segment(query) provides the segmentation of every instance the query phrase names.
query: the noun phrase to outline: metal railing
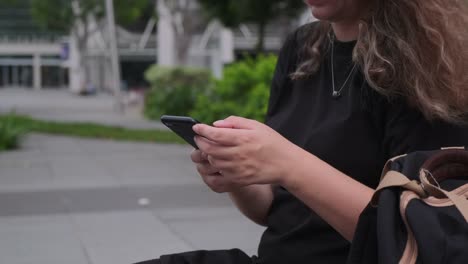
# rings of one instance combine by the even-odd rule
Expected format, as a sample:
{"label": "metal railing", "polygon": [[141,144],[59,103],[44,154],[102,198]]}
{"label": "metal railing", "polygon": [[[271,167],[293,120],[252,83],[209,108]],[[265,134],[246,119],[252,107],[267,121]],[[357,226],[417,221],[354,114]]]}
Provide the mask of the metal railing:
{"label": "metal railing", "polygon": [[56,43],[60,42],[64,39],[63,35],[56,34],[38,33],[34,32],[28,33],[14,34],[4,33],[0,31],[0,44],[3,43],[10,44],[14,43],[31,44],[52,43]]}

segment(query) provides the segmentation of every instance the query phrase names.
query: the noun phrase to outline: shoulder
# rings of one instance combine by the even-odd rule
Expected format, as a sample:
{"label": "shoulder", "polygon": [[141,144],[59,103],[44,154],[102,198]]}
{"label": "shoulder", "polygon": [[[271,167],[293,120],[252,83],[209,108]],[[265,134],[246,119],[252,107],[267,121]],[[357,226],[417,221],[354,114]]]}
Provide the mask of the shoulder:
{"label": "shoulder", "polygon": [[296,29],[294,33],[296,42],[301,43],[305,43],[310,36],[312,34],[319,30],[320,24],[320,22],[319,21],[315,21],[303,25]]}
{"label": "shoulder", "polygon": [[306,24],[299,27],[291,33],[288,36],[284,42],[279,54],[279,64],[284,65],[288,72],[294,71],[296,67],[301,59],[307,56],[305,53],[305,48],[308,43],[309,36],[315,32],[319,27],[319,21]]}
{"label": "shoulder", "polygon": [[396,99],[392,99],[387,103],[387,107],[385,117],[384,145],[390,157],[409,152],[421,150],[429,150],[438,149],[442,147],[463,146],[468,146],[468,124],[457,124],[442,120],[428,120],[417,107],[409,103],[405,97],[400,97]]}
{"label": "shoulder", "polygon": [[296,29],[291,33],[288,36],[284,42],[282,50],[292,48],[301,48],[307,41],[309,36],[315,32],[319,27],[320,22],[316,21],[314,22],[308,23],[301,26]]}

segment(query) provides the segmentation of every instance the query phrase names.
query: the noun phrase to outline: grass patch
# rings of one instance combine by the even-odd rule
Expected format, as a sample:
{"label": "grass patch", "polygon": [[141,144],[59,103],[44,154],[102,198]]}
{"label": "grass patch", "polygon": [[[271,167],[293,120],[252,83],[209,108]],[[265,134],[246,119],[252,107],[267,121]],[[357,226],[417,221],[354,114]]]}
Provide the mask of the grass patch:
{"label": "grass patch", "polygon": [[4,116],[0,120],[0,151],[5,150],[15,149],[18,147],[20,138],[25,132],[24,128],[15,123],[15,117],[12,113],[8,115]]}
{"label": "grass patch", "polygon": [[20,127],[22,131],[34,132],[57,135],[62,135],[89,138],[103,139],[123,141],[149,142],[170,143],[184,143],[184,141],[170,131],[166,131],[154,129],[130,129],[114,126],[101,125],[92,123],[70,122],[61,122],[37,120],[27,116],[11,114],[0,115],[0,124],[8,122],[16,127]]}

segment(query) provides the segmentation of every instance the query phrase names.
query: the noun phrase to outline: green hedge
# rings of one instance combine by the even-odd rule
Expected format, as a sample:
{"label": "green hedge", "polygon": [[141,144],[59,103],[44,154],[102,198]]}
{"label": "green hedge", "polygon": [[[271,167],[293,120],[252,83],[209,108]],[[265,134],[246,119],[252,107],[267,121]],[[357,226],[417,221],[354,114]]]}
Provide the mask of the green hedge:
{"label": "green hedge", "polygon": [[5,115],[4,118],[0,119],[0,150],[8,150],[17,148],[19,144],[20,137],[26,132],[24,128],[18,125],[16,121],[16,115],[12,113],[11,114]]}
{"label": "green hedge", "polygon": [[159,120],[160,116],[164,114],[177,115],[188,115],[193,108],[198,94],[203,94],[210,86],[212,82],[212,78],[210,72],[202,69],[186,68],[179,67],[171,68],[154,65],[145,72],[145,78],[152,85],[145,97],[144,115],[150,119]]}
{"label": "green hedge", "polygon": [[270,86],[277,60],[277,56],[269,55],[256,58],[249,58],[226,67],[222,79],[216,80],[212,79],[207,71],[201,70],[178,68],[166,68],[154,66],[146,72],[146,78],[152,84],[152,88],[147,95],[145,101],[145,115],[152,119],[159,119],[162,114],[181,115],[189,115],[205,123],[209,123],[232,115],[236,115],[261,121],[264,120],[267,108]]}
{"label": "green hedge", "polygon": [[190,114],[206,123],[210,123],[217,120],[225,118],[231,115],[236,115],[258,120],[263,121],[266,115],[270,86],[277,60],[276,56],[271,55],[267,56],[261,56],[255,59],[251,58],[233,64],[225,68],[223,78],[215,81],[214,89],[208,93],[199,95],[194,109]]}

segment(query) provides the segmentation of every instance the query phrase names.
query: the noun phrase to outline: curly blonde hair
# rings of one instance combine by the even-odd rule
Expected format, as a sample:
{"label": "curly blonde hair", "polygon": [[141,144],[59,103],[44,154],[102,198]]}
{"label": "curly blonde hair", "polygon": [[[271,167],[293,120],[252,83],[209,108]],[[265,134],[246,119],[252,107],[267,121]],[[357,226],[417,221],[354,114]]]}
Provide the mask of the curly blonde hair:
{"label": "curly blonde hair", "polygon": [[[468,6],[466,0],[377,0],[366,18],[360,22],[360,32],[353,53],[353,61],[358,65],[370,86],[378,92],[389,98],[397,96],[404,96],[410,104],[418,108],[428,120],[437,119],[455,123],[466,121],[468,110]],[[291,77],[295,79],[303,78],[316,72],[321,64],[321,58],[324,51],[322,47],[331,29],[330,23],[321,21],[318,29],[313,30],[309,35],[305,48],[309,58],[300,64]]]}

